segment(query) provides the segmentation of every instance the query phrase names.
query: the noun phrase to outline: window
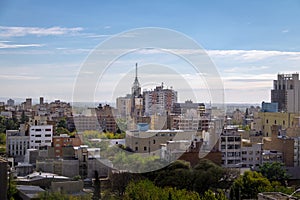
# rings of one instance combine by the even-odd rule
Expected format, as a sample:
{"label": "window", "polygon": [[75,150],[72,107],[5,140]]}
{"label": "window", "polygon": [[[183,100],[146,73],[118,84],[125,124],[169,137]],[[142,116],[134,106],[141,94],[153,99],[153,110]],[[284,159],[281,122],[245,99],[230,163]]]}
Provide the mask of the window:
{"label": "window", "polygon": [[153,144],[157,143],[155,142],[157,141],[153,140]]}
{"label": "window", "polygon": [[135,151],[138,151],[138,147],[135,147]]}
{"label": "window", "polygon": [[266,123],[268,124],[268,119],[266,119]]}
{"label": "window", "polygon": [[51,143],[51,140],[45,140],[45,143]]}
{"label": "window", "polygon": [[51,137],[51,134],[45,134],[45,137]]}
{"label": "window", "polygon": [[144,151],[147,151],[147,147],[145,145],[144,147]]}
{"label": "window", "polygon": [[42,130],[40,129],[35,129],[36,132],[40,132]]}
{"label": "window", "polygon": [[41,135],[35,135],[35,137],[41,137]]}
{"label": "window", "polygon": [[41,143],[41,140],[36,140],[35,143]]}
{"label": "window", "polygon": [[275,126],[277,123],[276,119],[274,122]]}
{"label": "window", "polygon": [[50,131],[51,133],[51,129],[45,129],[45,131],[49,132]]}

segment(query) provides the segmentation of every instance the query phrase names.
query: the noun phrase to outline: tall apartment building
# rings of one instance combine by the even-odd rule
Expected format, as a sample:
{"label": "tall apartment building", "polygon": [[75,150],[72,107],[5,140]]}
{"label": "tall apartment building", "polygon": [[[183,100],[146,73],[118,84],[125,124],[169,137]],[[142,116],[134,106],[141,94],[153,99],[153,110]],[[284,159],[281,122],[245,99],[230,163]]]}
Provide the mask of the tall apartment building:
{"label": "tall apartment building", "polygon": [[220,136],[219,148],[222,153],[222,166],[225,167],[232,168],[236,168],[241,167],[242,159],[241,153],[242,151],[242,147],[241,149],[242,143],[242,139],[241,135],[238,131],[238,127],[227,125],[229,126],[224,127],[224,128]]}
{"label": "tall apartment building", "polygon": [[116,100],[116,107],[118,111],[119,117],[126,118],[130,116],[131,110],[131,95],[129,94],[124,97],[118,97]]}
{"label": "tall apartment building", "polygon": [[157,86],[153,91],[143,91],[145,115],[149,116],[152,115],[156,114],[161,115],[166,115],[167,113],[171,113],[173,108],[174,103],[177,103],[177,91],[176,91],[171,88],[172,89],[164,89],[163,83],[161,86]]}
{"label": "tall apartment building", "polygon": [[53,133],[53,126],[51,125],[43,125],[39,126],[31,126],[29,131],[30,143],[30,148],[39,149],[39,147],[46,146],[51,146]]}
{"label": "tall apartment building", "polygon": [[271,91],[271,102],[274,103],[278,103],[278,110],[281,111],[295,113],[300,112],[300,85],[299,74],[295,73],[296,74],[278,74],[277,78],[278,79],[273,81],[273,88]]}

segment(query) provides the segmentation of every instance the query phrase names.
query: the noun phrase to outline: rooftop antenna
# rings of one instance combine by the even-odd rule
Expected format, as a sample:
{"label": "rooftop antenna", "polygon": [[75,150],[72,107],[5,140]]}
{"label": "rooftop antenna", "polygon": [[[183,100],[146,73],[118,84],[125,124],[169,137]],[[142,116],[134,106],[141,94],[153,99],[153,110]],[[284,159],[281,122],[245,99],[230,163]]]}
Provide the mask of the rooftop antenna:
{"label": "rooftop antenna", "polygon": [[135,78],[137,79],[137,75],[138,71],[137,72],[138,63],[136,63],[135,76],[136,74]]}

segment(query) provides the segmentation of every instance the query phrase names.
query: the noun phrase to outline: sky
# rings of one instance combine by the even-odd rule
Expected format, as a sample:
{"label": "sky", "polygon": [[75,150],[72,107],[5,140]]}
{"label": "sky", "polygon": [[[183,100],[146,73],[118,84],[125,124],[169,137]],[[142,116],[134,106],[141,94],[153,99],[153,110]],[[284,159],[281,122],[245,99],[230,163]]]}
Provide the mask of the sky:
{"label": "sky", "polygon": [[[258,103],[270,101],[270,91],[278,73],[294,73],[300,71],[300,0],[272,1],[236,1],[232,0],[222,1],[209,0],[197,1],[101,1],[72,1],[0,0],[0,92],[2,98],[37,98],[43,95],[48,102],[57,99],[68,101],[74,100],[73,96],[78,78],[90,57],[97,48],[117,35],[133,29],[148,27],[155,27],[175,31],[189,38],[201,46],[208,55],[217,71],[223,84],[226,103]],[[108,102],[114,101],[115,97],[130,93],[130,88],[134,78],[134,66],[137,61],[140,69],[139,80],[143,89],[151,89],[162,82],[168,87],[172,87],[179,92],[179,101],[189,100],[209,102],[209,87],[205,89],[205,82],[198,72],[190,71],[191,66],[184,59],[166,52],[149,51],[141,50],[134,52],[129,50],[126,54],[117,58],[103,77],[92,71],[86,72],[86,77],[93,74],[99,75],[97,84],[93,89],[96,94],[92,94],[95,101]],[[130,38],[134,41],[136,35],[132,34]],[[82,94],[84,100],[86,94]]]}

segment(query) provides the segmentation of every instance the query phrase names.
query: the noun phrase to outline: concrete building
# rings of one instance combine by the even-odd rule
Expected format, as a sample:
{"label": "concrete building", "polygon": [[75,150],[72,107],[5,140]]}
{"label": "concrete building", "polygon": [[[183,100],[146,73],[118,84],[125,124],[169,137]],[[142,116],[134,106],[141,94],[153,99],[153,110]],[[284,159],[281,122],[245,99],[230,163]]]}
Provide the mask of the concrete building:
{"label": "concrete building", "polygon": [[51,146],[53,133],[53,126],[51,125],[44,125],[40,126],[31,126],[29,131],[30,141],[30,148],[39,149],[39,147],[46,146]]}
{"label": "concrete building", "polygon": [[128,94],[124,97],[118,97],[116,100],[116,107],[118,111],[118,116],[122,118],[126,118],[130,117],[131,109],[131,96],[132,95]]}
{"label": "concrete building", "polygon": [[254,167],[258,166],[262,164],[262,155],[263,151],[262,148],[263,144],[261,143],[251,143],[250,141],[242,140],[241,157],[242,155],[242,167],[248,167],[246,168]]}
{"label": "concrete building", "polygon": [[32,99],[30,98],[26,98],[25,105],[24,104],[24,109],[27,110],[32,109]]}
{"label": "concrete building", "polygon": [[96,116],[92,116],[78,115],[73,117],[75,127],[74,128],[79,132],[83,132],[87,130],[95,130],[100,131],[102,130],[99,123],[97,118]]}
{"label": "concrete building", "polygon": [[278,103],[278,109],[281,113],[281,111],[293,113],[298,113],[300,110],[300,85],[299,74],[295,73],[296,74],[278,74],[277,78],[278,79],[273,81],[273,88],[271,91],[271,102],[274,103]]}
{"label": "concrete building", "polygon": [[155,130],[141,131],[135,130],[137,131],[127,131],[126,133],[126,137],[125,141],[126,147],[128,147],[137,153],[142,153],[160,156],[161,143],[162,144],[164,144],[170,141],[192,140],[193,135],[197,133],[194,131],[170,130]]}
{"label": "concrete building", "polygon": [[114,133],[117,131],[117,127],[116,118],[115,120],[117,113],[116,115],[116,110],[110,106],[106,104],[107,105],[102,106],[100,103],[99,106],[95,109],[98,121],[99,124],[103,131],[105,131]]}
{"label": "concrete building", "polygon": [[13,99],[8,99],[7,101],[7,105],[10,106],[14,106],[15,102]]}
{"label": "concrete building", "polygon": [[293,120],[296,117],[300,115],[295,113],[274,112],[273,112],[259,112],[257,117],[254,120],[255,124],[256,122],[255,131],[259,132],[261,131],[263,135],[263,136],[270,137],[271,137],[272,132],[271,128],[273,125],[277,125],[281,127],[281,129],[285,130],[286,129],[292,127],[294,123]]}
{"label": "concrete building", "polygon": [[269,157],[272,161],[271,157],[278,159],[280,159],[281,156],[284,163],[287,167],[291,167],[294,166],[294,146],[295,142],[293,138],[286,137],[285,135],[281,133],[281,130],[279,126],[273,125],[272,128],[272,137],[270,138],[264,138],[263,142],[263,146],[264,154],[265,155],[269,154],[269,156],[263,156],[264,160],[266,160],[265,157]]}
{"label": "concrete building", "polygon": [[145,91],[143,92],[144,102],[145,116],[150,116],[155,114],[160,115],[166,115],[171,113],[173,108],[173,104],[178,102],[177,101],[177,91],[173,90],[172,88],[168,89],[164,89],[163,83],[161,86],[157,86],[154,90],[149,91]]}
{"label": "concrete building", "polygon": [[8,156],[10,156],[14,157],[16,163],[17,162],[22,162],[26,153],[26,150],[30,148],[30,143],[29,145],[30,138],[27,134],[26,136],[25,133],[24,125],[22,125],[20,129],[21,130],[7,130],[6,133],[6,149]]}
{"label": "concrete building", "polygon": [[38,186],[26,185],[18,185],[16,186],[18,198],[24,200],[29,200],[36,199],[39,193],[45,192],[45,190]]}
{"label": "concrete building", "polygon": [[224,127],[222,132],[220,136],[219,149],[222,153],[222,166],[225,167],[232,168],[236,168],[241,167],[239,163],[242,163],[242,154],[241,156],[242,148],[242,139],[241,135],[238,131],[238,128],[234,126],[228,125]]}
{"label": "concrete building", "polygon": [[73,136],[69,136],[66,134],[62,134],[58,136],[53,136],[53,144],[55,157],[63,157],[63,148],[66,147],[70,147],[79,146],[83,143],[82,142],[78,134],[76,134],[72,137]]}

